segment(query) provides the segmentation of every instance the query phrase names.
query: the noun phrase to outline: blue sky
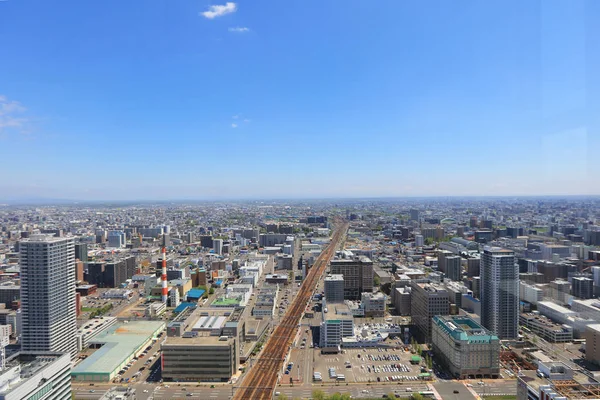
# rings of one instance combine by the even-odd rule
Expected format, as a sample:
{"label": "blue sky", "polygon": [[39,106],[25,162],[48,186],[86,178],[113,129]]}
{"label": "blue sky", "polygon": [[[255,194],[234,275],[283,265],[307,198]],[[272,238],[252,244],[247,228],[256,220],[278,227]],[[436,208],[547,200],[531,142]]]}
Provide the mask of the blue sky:
{"label": "blue sky", "polygon": [[591,1],[473,1],[253,0],[227,1],[119,0],[89,1],[7,0],[0,2],[0,198],[41,197],[80,199],[162,199],[483,195],[600,194],[598,171],[599,126],[600,2]]}

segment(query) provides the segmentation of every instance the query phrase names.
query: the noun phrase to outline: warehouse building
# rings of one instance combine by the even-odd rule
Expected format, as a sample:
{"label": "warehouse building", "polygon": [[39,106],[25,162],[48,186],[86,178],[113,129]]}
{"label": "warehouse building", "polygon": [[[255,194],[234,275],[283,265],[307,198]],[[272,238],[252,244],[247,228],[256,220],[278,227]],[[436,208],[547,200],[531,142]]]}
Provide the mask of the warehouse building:
{"label": "warehouse building", "polygon": [[117,323],[102,331],[89,341],[89,347],[98,349],[75,367],[71,373],[74,380],[106,382],[112,380],[129,361],[142,352],[165,327],[164,321],[130,321],[126,323]]}

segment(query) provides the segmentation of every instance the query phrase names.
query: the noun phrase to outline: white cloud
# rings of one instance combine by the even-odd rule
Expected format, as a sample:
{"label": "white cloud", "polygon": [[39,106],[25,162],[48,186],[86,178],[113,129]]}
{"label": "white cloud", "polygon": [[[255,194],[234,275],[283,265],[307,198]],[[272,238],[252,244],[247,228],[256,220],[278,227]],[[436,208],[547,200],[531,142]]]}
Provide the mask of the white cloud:
{"label": "white cloud", "polygon": [[248,123],[252,120],[246,118],[247,119],[242,120],[246,123]]}
{"label": "white cloud", "polygon": [[250,29],[246,27],[232,27],[228,28],[229,32],[240,33],[245,33],[250,31]]}
{"label": "white cloud", "polygon": [[11,129],[16,130],[21,133],[26,133],[25,126],[28,122],[27,118],[18,116],[27,110],[18,101],[10,100],[5,96],[0,95],[0,134],[5,130]]}
{"label": "white cloud", "polygon": [[232,116],[233,119],[237,119],[240,117],[237,115]]}
{"label": "white cloud", "polygon": [[231,126],[232,128],[236,128],[239,126],[235,123],[232,123]]}
{"label": "white cloud", "polygon": [[201,15],[208,19],[212,19],[226,15],[234,12],[238,9],[236,3],[232,2],[228,2],[224,5],[214,5],[209,7],[208,11],[202,12]]}

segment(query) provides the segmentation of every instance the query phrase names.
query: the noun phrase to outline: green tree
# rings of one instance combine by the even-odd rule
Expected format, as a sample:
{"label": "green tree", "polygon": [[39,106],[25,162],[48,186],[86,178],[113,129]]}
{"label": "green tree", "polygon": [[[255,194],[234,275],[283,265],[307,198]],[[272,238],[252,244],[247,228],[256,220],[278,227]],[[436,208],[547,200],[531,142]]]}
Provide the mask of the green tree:
{"label": "green tree", "polygon": [[434,242],[433,238],[426,238],[424,242],[425,244],[425,245],[429,246],[433,244]]}
{"label": "green tree", "polygon": [[326,398],[325,393],[321,390],[313,390],[312,392],[312,396],[313,400],[326,400]]}
{"label": "green tree", "polygon": [[214,293],[215,291],[213,287],[212,286],[209,290],[209,295],[215,294]]}
{"label": "green tree", "polygon": [[282,392],[277,398],[281,400],[281,399],[286,400],[289,398],[284,394]]}
{"label": "green tree", "polygon": [[421,394],[417,393],[413,393],[411,397],[412,397],[413,400],[424,400],[424,398]]}
{"label": "green tree", "polygon": [[377,287],[379,287],[381,282],[379,277],[378,275],[374,275],[373,281],[373,285]]}

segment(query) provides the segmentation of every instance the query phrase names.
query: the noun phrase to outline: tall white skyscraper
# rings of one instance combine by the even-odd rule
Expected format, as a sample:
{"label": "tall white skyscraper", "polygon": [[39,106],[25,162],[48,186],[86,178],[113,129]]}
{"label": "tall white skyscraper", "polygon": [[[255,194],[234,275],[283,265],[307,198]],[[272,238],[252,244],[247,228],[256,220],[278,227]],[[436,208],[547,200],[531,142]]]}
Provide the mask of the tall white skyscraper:
{"label": "tall white skyscraper", "polygon": [[515,261],[514,252],[506,249],[490,247],[485,247],[481,262],[481,298],[482,320],[483,325],[494,333],[501,339],[510,339],[517,338],[518,334],[519,299],[519,271]]}
{"label": "tall white skyscraper", "polygon": [[61,238],[50,235],[35,235],[20,242],[21,278],[21,297],[22,321],[21,342],[23,351],[44,352],[42,351],[69,353],[73,358],[77,353],[77,348],[75,336],[76,330],[75,267],[74,242],[72,238]]}

